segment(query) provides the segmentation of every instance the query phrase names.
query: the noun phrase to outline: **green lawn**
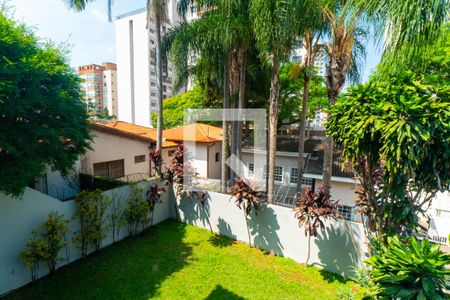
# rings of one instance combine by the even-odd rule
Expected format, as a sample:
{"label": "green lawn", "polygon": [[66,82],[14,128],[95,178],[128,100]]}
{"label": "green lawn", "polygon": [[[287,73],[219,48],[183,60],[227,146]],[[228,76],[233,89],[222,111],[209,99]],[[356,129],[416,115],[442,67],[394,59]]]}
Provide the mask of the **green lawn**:
{"label": "green lawn", "polygon": [[54,275],[46,277],[10,295],[5,299],[337,299],[336,292],[340,289],[357,290],[357,286],[352,282],[313,267],[306,267],[291,260],[266,254],[245,244],[236,242],[211,234],[206,230],[173,221],[165,221],[137,237],[126,239],[74,263],[59,269]]}

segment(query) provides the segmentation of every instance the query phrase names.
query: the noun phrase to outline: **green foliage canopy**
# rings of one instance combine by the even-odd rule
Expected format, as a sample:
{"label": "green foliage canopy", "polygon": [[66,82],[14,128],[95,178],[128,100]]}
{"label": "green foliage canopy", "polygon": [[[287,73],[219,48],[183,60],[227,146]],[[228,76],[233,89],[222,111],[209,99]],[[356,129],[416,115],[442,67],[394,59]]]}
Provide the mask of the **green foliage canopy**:
{"label": "green foliage canopy", "polygon": [[[163,102],[163,113],[164,127],[166,129],[175,127],[182,126],[184,122],[184,109],[198,109],[207,107],[211,108],[214,106],[207,106],[208,103],[213,104],[215,103],[206,97],[202,89],[195,85],[192,89],[182,94],[167,98]],[[156,125],[156,113],[152,113],[152,123],[155,128]]]}
{"label": "green foliage canopy", "polygon": [[47,165],[60,171],[63,175],[67,174],[80,154],[84,153],[89,146],[90,137],[86,111],[81,100],[79,80],[67,63],[66,59],[61,50],[48,43],[41,43],[29,28],[7,18],[4,13],[0,12],[0,87],[0,121],[1,125],[0,136],[0,191],[13,195],[20,195],[24,188],[43,173]]}
{"label": "green foliage canopy", "polygon": [[[411,225],[414,210],[418,210],[433,197],[436,192],[450,184],[450,105],[450,90],[446,87],[425,84],[422,79],[408,70],[377,81],[373,81],[350,89],[346,95],[332,107],[327,125],[327,130],[337,143],[343,145],[345,157],[353,163],[362,180],[365,195],[367,201],[369,218],[377,224],[377,233],[387,233],[398,230],[402,224]],[[379,169],[382,175],[379,182],[375,175],[375,169]],[[374,189],[377,183],[381,189]]]}

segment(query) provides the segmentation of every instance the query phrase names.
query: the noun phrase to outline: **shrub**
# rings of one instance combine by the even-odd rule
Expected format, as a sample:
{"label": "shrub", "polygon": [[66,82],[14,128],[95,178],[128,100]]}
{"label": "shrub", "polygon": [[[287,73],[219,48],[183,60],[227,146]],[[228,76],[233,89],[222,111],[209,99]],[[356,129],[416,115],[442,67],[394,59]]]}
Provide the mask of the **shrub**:
{"label": "shrub", "polygon": [[413,237],[409,238],[405,241],[402,241],[396,236],[388,238],[386,245],[377,242],[374,247],[375,254],[366,262],[371,269],[370,273],[373,281],[380,286],[380,296],[390,298],[413,299],[447,299],[448,295],[446,295],[444,291],[446,283],[449,279],[450,271],[445,269],[446,265],[450,264],[450,256],[441,252],[439,243],[431,246],[427,238],[419,242]]}
{"label": "shrub", "polygon": [[111,207],[111,212],[108,216],[108,225],[110,228],[112,232],[112,237],[114,243],[119,236],[121,227],[122,227],[124,223],[123,212],[122,208],[121,203],[122,196],[116,191],[113,191],[110,199]]}
{"label": "shrub", "polygon": [[149,224],[150,220],[150,208],[149,204],[147,200],[144,196],[144,191],[136,185],[132,185],[130,188],[130,194],[128,200],[128,204],[124,211],[124,217],[128,226],[128,230],[129,234],[133,236],[141,232],[147,228]]}
{"label": "shrub", "polygon": [[80,190],[84,191],[85,190],[92,191],[99,190],[103,191],[126,185],[126,183],[121,181],[105,177],[98,176],[94,176],[87,174],[79,174],[79,180]]}
{"label": "shrub", "polygon": [[263,200],[262,195],[253,189],[244,179],[240,178],[236,178],[235,183],[232,187],[229,188],[229,192],[236,198],[235,202],[238,208],[243,210],[246,223],[247,230],[249,242],[250,247],[251,245],[251,237],[248,224],[248,220],[247,218],[251,211],[253,210],[257,216],[257,212],[260,208],[260,204]]}
{"label": "shrub", "polygon": [[157,176],[162,176],[162,165],[163,161],[162,156],[160,150],[156,149],[156,147],[152,147],[150,150],[149,155],[150,161],[152,162]]}
{"label": "shrub", "polygon": [[76,200],[75,199],[77,205],[75,215],[79,219],[80,225],[80,232],[74,236],[73,242],[81,252],[81,256],[84,258],[92,248],[96,251],[100,249],[102,240],[105,238],[107,226],[105,225],[104,218],[105,212],[109,204],[109,199],[99,190],[94,191],[84,191],[77,195]]}
{"label": "shrub", "polygon": [[317,237],[318,229],[324,230],[324,224],[323,220],[329,218],[336,218],[340,216],[337,210],[337,205],[330,200],[330,194],[321,189],[314,192],[308,187],[304,192],[300,194],[300,198],[297,203],[297,205],[293,210],[298,221],[299,227],[303,226],[305,229],[305,236],[308,236],[308,255],[306,261],[307,265],[310,257],[310,244],[311,236]]}
{"label": "shrub", "polygon": [[63,218],[63,216],[54,211],[50,212],[46,221],[32,232],[33,237],[27,242],[26,249],[25,251],[21,253],[21,259],[30,269],[33,282],[37,277],[40,263],[45,262],[50,273],[55,272],[57,263],[63,259],[59,257],[59,252],[65,247],[67,246],[67,242],[66,235],[69,230],[67,223],[69,222]]}
{"label": "shrub", "polygon": [[157,184],[153,184],[152,186],[151,184],[149,191],[147,191],[147,201],[151,214],[151,224],[153,224],[154,212],[156,204],[157,203],[161,203],[162,201],[161,197],[164,192],[166,192],[165,188],[160,188]]}

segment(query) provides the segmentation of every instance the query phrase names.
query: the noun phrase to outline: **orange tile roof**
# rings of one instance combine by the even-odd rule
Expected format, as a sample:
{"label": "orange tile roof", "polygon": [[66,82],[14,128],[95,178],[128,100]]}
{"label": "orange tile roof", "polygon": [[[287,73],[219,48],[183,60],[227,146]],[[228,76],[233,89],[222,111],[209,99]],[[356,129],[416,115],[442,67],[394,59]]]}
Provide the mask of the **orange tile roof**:
{"label": "orange tile roof", "polygon": [[222,128],[200,123],[196,123],[194,124],[186,125],[181,127],[169,129],[163,131],[163,135],[165,139],[177,142],[188,141],[194,141],[204,143],[218,142],[223,140]]}
{"label": "orange tile roof", "polygon": [[[94,122],[90,124],[94,129],[124,136],[137,139],[148,142],[156,143],[156,129],[142,126],[122,121],[117,121],[109,123],[100,123]],[[162,145],[164,148],[171,147],[176,147],[177,143],[170,141],[164,139]]]}

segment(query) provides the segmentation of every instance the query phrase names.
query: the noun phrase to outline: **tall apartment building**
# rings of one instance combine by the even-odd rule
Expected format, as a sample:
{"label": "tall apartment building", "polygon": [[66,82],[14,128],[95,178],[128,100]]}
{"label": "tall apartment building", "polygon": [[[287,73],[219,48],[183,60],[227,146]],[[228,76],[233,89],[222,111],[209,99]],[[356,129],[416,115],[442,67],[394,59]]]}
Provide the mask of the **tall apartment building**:
{"label": "tall apartment building", "polygon": [[[156,43],[155,24],[151,22],[150,30],[147,29],[146,22],[147,13],[145,8],[134,11],[118,16],[116,20],[116,46],[118,81],[119,100],[118,105],[118,120],[124,121],[147,127],[151,127],[151,114],[158,111],[158,95],[156,61]],[[163,75],[163,99],[172,96],[174,92],[172,89],[173,78],[172,67],[169,61]],[[174,24],[177,24],[179,19],[176,8],[176,0],[168,0],[168,19],[162,27],[162,35]]]}
{"label": "tall apartment building", "polygon": [[103,113],[107,112],[109,116],[117,116],[118,110],[117,70],[116,64],[108,62],[106,62],[101,65],[91,64],[78,67],[78,75],[83,80],[81,84],[84,99],[89,109],[96,113]]}

